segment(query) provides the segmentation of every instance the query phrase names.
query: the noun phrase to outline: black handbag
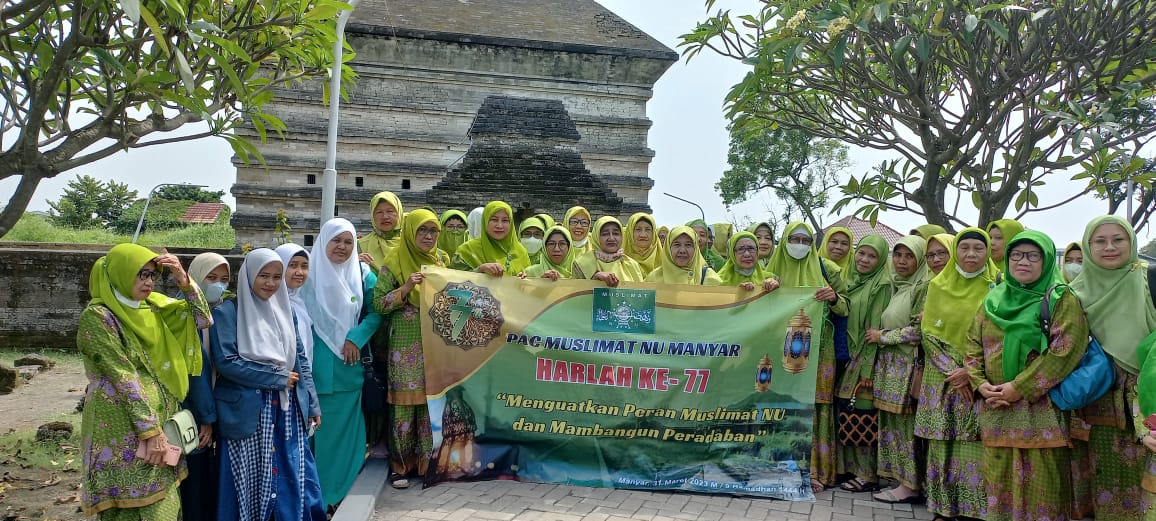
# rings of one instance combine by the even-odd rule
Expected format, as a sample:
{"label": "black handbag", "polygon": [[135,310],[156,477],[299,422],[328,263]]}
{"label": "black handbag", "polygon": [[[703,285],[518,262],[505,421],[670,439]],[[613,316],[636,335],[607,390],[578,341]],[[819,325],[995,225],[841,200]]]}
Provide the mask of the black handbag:
{"label": "black handbag", "polygon": [[851,394],[851,399],[837,399],[838,415],[837,413],[838,439],[841,446],[862,447],[871,447],[876,445],[878,440],[878,412],[876,408],[864,409],[855,407],[856,397],[862,384],[857,384]]}
{"label": "black handbag", "polygon": [[362,402],[362,409],[364,414],[380,414],[387,411],[387,386],[386,375],[384,371],[380,371],[375,366],[371,347],[367,345],[363,350],[362,363],[364,375]]}

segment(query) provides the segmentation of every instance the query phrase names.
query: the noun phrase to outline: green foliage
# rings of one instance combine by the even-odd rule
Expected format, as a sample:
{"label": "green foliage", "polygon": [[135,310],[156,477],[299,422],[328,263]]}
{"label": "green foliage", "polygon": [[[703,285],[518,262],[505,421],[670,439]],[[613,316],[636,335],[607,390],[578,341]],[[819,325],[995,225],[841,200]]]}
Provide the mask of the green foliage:
{"label": "green foliage", "polygon": [[715,186],[727,206],[746,200],[764,190],[770,191],[782,205],[773,212],[775,220],[790,221],[792,216],[799,215],[806,219],[817,229],[822,229],[820,213],[829,204],[829,191],[838,185],[841,173],[851,166],[847,147],[836,140],[816,138],[804,132],[782,128],[749,125],[742,128],[732,128],[728,161],[730,167]]}
{"label": "green foliage", "polygon": [[842,205],[859,204],[859,215],[876,215],[880,210],[899,209],[922,213],[929,222],[948,226],[957,221],[947,207],[946,192],[974,193],[981,223],[1000,217],[1014,204],[1021,213],[1046,208],[1036,192],[1049,175],[1080,164],[1100,150],[1125,147],[1156,132],[1156,125],[1144,124],[1139,119],[1156,82],[1156,0],[1045,0],[1029,3],[980,0],[873,0],[862,3],[843,0],[766,0],[754,15],[734,15],[722,10],[681,38],[687,57],[707,49],[752,65],[752,70],[728,93],[726,111],[736,128],[770,124],[864,147],[895,152],[902,160],[853,178],[844,185]]}
{"label": "green foliage", "polygon": [[[131,241],[132,233],[131,228],[126,234],[103,228],[81,229],[55,226],[50,219],[40,215],[27,213],[21,218],[8,234],[3,237],[0,241],[25,242],[92,244],[103,244],[112,245]],[[236,241],[235,232],[226,221],[208,225],[189,225],[183,228],[164,231],[142,232],[138,242],[145,245],[200,248],[233,248]]]}
{"label": "green foliage", "polygon": [[130,203],[136,198],[137,192],[129,189],[127,185],[113,181],[104,182],[87,175],[79,175],[70,181],[59,200],[55,202],[49,201],[50,213],[58,225],[79,228],[86,228],[107,226],[118,219]]}
{"label": "green foliage", "polygon": [[204,190],[203,188],[189,185],[168,185],[162,187],[155,192],[153,198],[174,201],[187,201],[213,203],[220,203],[225,193],[223,190],[219,191]]}
{"label": "green foliage", "polygon": [[[136,0],[78,2],[70,0],[10,0],[4,3],[0,44],[0,124],[6,137],[0,146],[0,180],[18,176],[20,183],[0,216],[0,236],[7,232],[22,214],[40,181],[124,150],[210,136],[225,138],[242,161],[262,160],[254,144],[235,130],[245,124],[263,141],[270,130],[281,135],[286,125],[267,107],[278,89],[328,72],[332,64],[336,17],[351,6],[339,0],[302,0],[283,2]],[[208,127],[204,132],[173,137],[169,132],[198,121]],[[352,68],[340,63],[339,73],[352,80]]]}
{"label": "green foliage", "polygon": [[289,222],[287,212],[283,209],[278,209],[276,217],[276,223],[274,232],[278,242],[278,245],[290,243],[292,242],[292,228]]}

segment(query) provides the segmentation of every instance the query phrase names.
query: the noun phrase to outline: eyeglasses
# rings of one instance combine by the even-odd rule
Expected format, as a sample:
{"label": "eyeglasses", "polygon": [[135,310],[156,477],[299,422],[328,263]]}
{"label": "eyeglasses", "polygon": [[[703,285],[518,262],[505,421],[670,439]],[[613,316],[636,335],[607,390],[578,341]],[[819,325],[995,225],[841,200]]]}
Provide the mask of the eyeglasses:
{"label": "eyeglasses", "polygon": [[423,227],[416,230],[416,235],[421,236],[433,237],[438,235],[440,231],[437,227]]}
{"label": "eyeglasses", "polygon": [[465,225],[457,224],[446,224],[445,227],[448,230],[457,231],[461,231],[466,230],[466,226]]}
{"label": "eyeglasses", "polygon": [[575,219],[573,218],[568,221],[570,226],[590,226],[590,220],[584,219]]}
{"label": "eyeglasses", "polygon": [[789,244],[797,244],[810,245],[813,243],[813,239],[811,237],[801,236],[791,236],[787,239]]}
{"label": "eyeglasses", "polygon": [[945,259],[949,257],[949,252],[941,252],[939,253],[929,253],[925,255],[925,260],[931,261],[939,259]]}
{"label": "eyeglasses", "polygon": [[1012,250],[1007,257],[1013,262],[1017,262],[1022,260],[1026,257],[1030,263],[1036,263],[1042,261],[1042,253],[1037,251],[1025,252]]}
{"label": "eyeglasses", "polygon": [[565,241],[549,241],[545,243],[546,248],[551,249],[561,249],[565,247],[569,248],[569,243]]}
{"label": "eyeglasses", "polygon": [[154,271],[152,270],[146,270],[142,269],[142,270],[138,272],[137,278],[141,281],[146,281],[151,279],[154,283],[160,280],[162,276],[162,272],[159,270]]}
{"label": "eyeglasses", "polygon": [[735,247],[735,254],[752,254],[757,252],[757,247],[745,246],[743,247]]}

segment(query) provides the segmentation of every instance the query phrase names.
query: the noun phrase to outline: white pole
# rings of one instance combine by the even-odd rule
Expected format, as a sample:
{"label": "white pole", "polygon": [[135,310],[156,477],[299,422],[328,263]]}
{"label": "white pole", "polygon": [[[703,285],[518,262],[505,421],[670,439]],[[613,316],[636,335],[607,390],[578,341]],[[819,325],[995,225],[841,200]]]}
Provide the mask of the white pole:
{"label": "white pole", "polygon": [[341,96],[341,68],[343,60],[344,30],[353,10],[360,0],[350,0],[351,9],[340,13],[336,23],[336,38],[333,49],[334,62],[331,70],[330,87],[330,112],[327,141],[325,168],[323,172],[322,193],[322,223],[335,217],[337,173],[336,169],[337,137],[339,125],[339,108]]}
{"label": "white pole", "polygon": [[144,206],[131,242],[136,244],[142,228],[149,206],[152,197],[157,189],[166,186],[189,186],[199,188],[204,188],[208,186],[204,185],[192,185],[181,183],[163,183],[155,186],[150,190],[146,198],[146,202]]}

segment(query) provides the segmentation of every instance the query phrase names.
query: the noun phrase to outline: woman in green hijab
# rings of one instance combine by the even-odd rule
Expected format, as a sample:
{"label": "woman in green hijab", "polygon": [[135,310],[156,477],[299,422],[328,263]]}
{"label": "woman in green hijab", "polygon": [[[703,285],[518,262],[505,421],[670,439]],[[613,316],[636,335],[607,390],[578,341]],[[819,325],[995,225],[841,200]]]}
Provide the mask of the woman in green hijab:
{"label": "woman in green hijab", "polygon": [[811,474],[812,488],[817,492],[834,485],[836,478],[836,430],[833,404],[835,383],[835,361],[833,327],[830,320],[831,316],[847,316],[848,310],[844,281],[840,270],[835,264],[820,257],[814,247],[814,232],[805,223],[795,221],[788,224],[784,231],[779,247],[774,250],[770,264],[770,271],[779,277],[781,287],[816,287],[815,300],[828,303],[827,314],[817,357],[818,362],[811,462]]}
{"label": "woman in green hijab", "polygon": [[572,267],[576,252],[571,247],[571,238],[568,230],[564,226],[556,225],[547,230],[541,258],[538,263],[530,266],[522,273],[521,277],[538,278],[545,278],[555,281],[562,279],[570,279],[572,275]]}
{"label": "woman in green hijab", "polygon": [[1145,458],[1132,449],[1139,435],[1148,432],[1130,412],[1136,399],[1140,361],[1137,348],[1143,339],[1156,329],[1156,311],[1153,307],[1148,287],[1149,269],[1139,260],[1135,231],[1125,219],[1109,215],[1094,219],[1087,225],[1081,244],[1085,257],[1081,273],[1070,285],[1082,303],[1091,331],[1116,367],[1117,383],[1108,393],[1082,410],[1083,422],[1092,425],[1087,439],[1091,456],[1092,494],[1095,519],[1136,519],[1143,499],[1140,488],[1145,471]]}
{"label": "woman in green hijab", "polygon": [[879,411],[880,439],[878,451],[879,476],[896,480],[899,486],[876,495],[876,499],[888,502],[905,502],[920,495],[923,488],[923,450],[914,433],[917,389],[912,389],[922,371],[918,347],[920,343],[920,319],[927,290],[928,274],[925,263],[925,240],[913,234],[900,239],[891,250],[891,270],[889,276],[889,301],[879,316],[879,328],[867,329],[865,341],[879,344],[874,369],[874,404]]}
{"label": "woman in green hijab", "polygon": [[852,255],[850,255],[855,238],[850,229],[843,227],[832,227],[825,230],[822,247],[818,248],[820,256],[835,263],[845,274],[849,271],[852,261]]}
{"label": "woman in green hijab", "polygon": [[[212,326],[211,312],[196,283],[189,278],[174,254],[159,255],[136,244],[119,244],[94,263],[90,277],[91,300],[80,316],[76,342],[90,380],[82,412],[82,509],[87,515],[110,519],[138,519],[177,520],[180,510],[179,482],[185,476],[185,462],[172,466],[163,463],[169,444],[161,424],[177,412],[189,389],[189,375],[200,375],[203,361],[198,330]],[[170,271],[185,299],[174,299],[153,290],[165,270]],[[142,444],[145,457],[132,457]]]}
{"label": "woman in green hijab", "polygon": [[530,263],[535,265],[539,262],[544,240],[544,234],[547,227],[538,217],[531,217],[524,220],[518,228],[520,238],[519,241],[526,250],[529,255]]}
{"label": "woman in green hijab", "polygon": [[451,209],[442,213],[439,220],[442,230],[438,240],[438,248],[445,252],[452,257],[456,252],[457,248],[466,242],[469,238],[467,226],[467,217],[465,213],[459,210]]}
{"label": "woman in green hijab", "polygon": [[[877,342],[866,342],[866,331],[880,329],[880,316],[890,300],[890,289],[887,257],[888,245],[884,238],[876,234],[870,234],[861,239],[855,251],[850,271],[846,273],[846,293],[848,300],[848,312],[847,323],[849,360],[838,380],[835,397],[846,400],[856,397],[856,406],[862,408],[872,408],[875,362]],[[840,485],[843,490],[855,492],[873,491],[878,489],[878,480],[876,447],[839,446],[838,474],[853,474],[854,478]]]}
{"label": "woman in green hijab", "polygon": [[[915,420],[915,433],[927,446],[927,459],[923,485],[929,511],[944,519],[962,516],[984,520],[988,506],[988,499],[984,488],[982,466],[983,451],[971,384],[964,357],[968,330],[994,281],[995,270],[986,268],[990,262],[986,232],[978,228],[966,228],[953,238],[937,235],[928,240],[929,252],[950,245],[948,260],[928,285],[920,328],[923,369]],[[931,258],[928,262],[934,265],[939,259]]]}
{"label": "woman in green hijab", "polygon": [[512,222],[513,210],[507,203],[500,201],[492,201],[486,205],[482,215],[483,233],[478,237],[468,241],[459,247],[451,264],[451,268],[466,271],[476,271],[499,277],[504,275],[515,276],[523,271],[531,265],[528,253],[514,232]]}
{"label": "woman in green hijab", "polygon": [[719,222],[711,225],[713,236],[712,249],[724,259],[728,258],[728,248],[734,227],[731,223]]}
{"label": "woman in green hijab", "polygon": [[638,262],[644,274],[648,274],[661,265],[662,251],[662,244],[657,237],[657,227],[653,216],[644,212],[634,213],[628,220],[624,236],[624,250],[626,254]]}
{"label": "woman in green hijab", "polygon": [[1008,240],[1025,230],[1023,225],[1016,220],[1012,219],[1000,219],[990,223],[987,227],[987,232],[990,238],[992,251],[991,252],[991,258],[995,264],[997,269],[1002,269],[1004,264],[1005,246]]}
{"label": "woman in green hijab", "polygon": [[946,229],[941,226],[933,224],[923,224],[911,230],[910,235],[915,235],[925,240],[930,238],[935,235],[946,234]]}
{"label": "woman in green hijab", "polygon": [[716,271],[720,270],[725,263],[725,259],[720,255],[711,249],[710,244],[712,231],[703,219],[696,219],[685,224],[695,230],[697,234],[698,247],[703,258],[712,269]]}
{"label": "woman in green hijab", "polygon": [[398,196],[388,191],[381,191],[371,199],[370,206],[373,227],[374,231],[358,239],[358,249],[364,255],[360,256],[363,261],[373,260],[369,264],[373,267],[375,272],[380,269],[383,260],[388,252],[400,243],[400,225],[404,215],[404,208]]}
{"label": "woman in green hijab", "polygon": [[770,223],[764,222],[755,223],[748,227],[747,231],[755,235],[757,239],[759,249],[758,256],[760,266],[766,269],[769,265],[772,254],[775,248],[775,243],[774,230]]}
{"label": "woman in green hijab", "polygon": [[1065,281],[1069,283],[1073,281],[1082,271],[1084,257],[1082,249],[1079,243],[1073,242],[1066,247],[1060,260],[1061,264],[1061,271]]}
{"label": "woman in green hijab", "polygon": [[[1054,243],[1044,234],[1026,230],[1011,238],[1005,253],[1005,280],[992,289],[967,333],[966,358],[971,383],[983,399],[979,406],[979,426],[984,447],[983,470],[989,499],[986,521],[1013,521],[1037,519],[1069,519],[1073,502],[1070,460],[1070,416],[1051,403],[1048,392],[1076,368],[1088,345],[1089,327],[1079,299],[1064,286],[1059,286]],[[1047,332],[1040,329],[1041,299],[1049,292],[1053,315]]]}
{"label": "woman in green hijab", "polygon": [[926,239],[926,253],[925,255],[926,265],[929,271],[929,278],[936,276],[945,268],[951,258],[954,247],[954,236],[946,233],[933,235]]}
{"label": "woman in green hijab", "polygon": [[424,276],[421,271],[423,266],[445,267],[449,261],[448,256],[436,247],[440,226],[436,214],[420,208],[410,214],[403,225],[402,244],[390,252],[384,261],[373,295],[373,309],[389,320],[389,361],[387,399],[391,424],[390,449],[391,487],[408,488],[408,479],[425,475],[433,448],[431,424],[425,392],[425,372],[421,341],[420,291]]}
{"label": "woman in green hijab", "polygon": [[678,226],[669,232],[663,250],[663,260],[661,266],[651,271],[645,280],[646,282],[672,284],[684,284],[712,286],[721,285],[722,281],[713,269],[709,267],[698,251],[697,242],[697,233],[691,228],[687,226]]}
{"label": "woman in green hijab", "polygon": [[722,284],[726,286],[736,286],[748,291],[759,289],[763,291],[773,291],[779,287],[779,282],[773,274],[763,268],[758,261],[758,240],[755,235],[746,231],[731,236],[728,247],[728,259],[719,275],[722,280]]}
{"label": "woman in green hijab", "polygon": [[602,281],[611,287],[616,287],[622,282],[642,282],[646,279],[639,264],[623,252],[622,226],[619,220],[609,215],[597,220],[593,228],[593,237],[596,242],[597,250],[579,254],[573,264],[572,277]]}
{"label": "woman in green hijab", "polygon": [[540,213],[533,216],[542,221],[546,228],[553,228],[557,224],[552,216],[548,214],[544,213]]}

